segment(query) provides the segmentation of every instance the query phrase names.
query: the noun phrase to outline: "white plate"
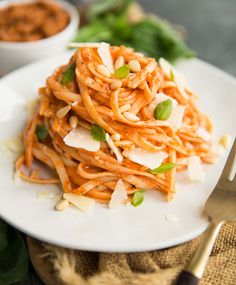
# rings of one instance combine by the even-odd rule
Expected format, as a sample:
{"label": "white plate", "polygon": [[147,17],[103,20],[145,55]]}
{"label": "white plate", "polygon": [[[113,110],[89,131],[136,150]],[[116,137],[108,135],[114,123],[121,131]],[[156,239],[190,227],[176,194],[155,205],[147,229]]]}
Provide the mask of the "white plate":
{"label": "white plate", "polygon": [[[216,183],[226,158],[226,152],[216,165],[207,167],[206,181],[202,184],[187,183],[183,181],[178,184],[177,193],[173,202],[168,203],[163,195],[158,193],[146,193],[144,203],[139,207],[124,207],[114,210],[110,210],[104,205],[96,205],[91,213],[85,214],[71,207],[63,212],[54,211],[55,201],[42,199],[37,199],[37,193],[44,188],[58,193],[57,187],[35,185],[23,182],[13,183],[13,157],[8,157],[3,154],[0,160],[0,216],[5,220],[22,231],[38,239],[65,247],[84,250],[119,252],[145,251],[170,247],[189,240],[202,233],[207,225],[207,218],[202,213],[204,203]],[[193,89],[200,94],[200,105],[202,110],[207,112],[214,121],[216,135],[228,133],[233,138],[236,133],[236,83],[235,79],[212,66],[196,59],[181,62],[179,67],[187,76]],[[49,59],[29,65],[16,71],[1,79],[0,83],[6,85],[19,94],[24,100],[37,96],[37,89],[57,66],[67,61],[70,54],[66,53]],[[24,107],[20,105],[13,111],[11,118],[0,123],[0,142],[15,135],[21,131],[26,121],[26,113]],[[12,95],[4,96],[0,89],[1,102],[0,109],[3,115],[8,112],[7,107],[11,106],[13,99]],[[168,221],[165,216],[172,215],[178,218],[178,221]]]}

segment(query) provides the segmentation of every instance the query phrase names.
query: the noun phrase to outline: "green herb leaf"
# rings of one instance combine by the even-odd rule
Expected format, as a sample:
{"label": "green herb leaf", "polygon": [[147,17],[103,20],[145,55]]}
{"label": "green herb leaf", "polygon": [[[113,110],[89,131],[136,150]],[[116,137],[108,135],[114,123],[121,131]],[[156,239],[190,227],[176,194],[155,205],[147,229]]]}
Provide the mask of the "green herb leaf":
{"label": "green herb leaf", "polygon": [[149,173],[150,172],[154,174],[166,173],[167,172],[177,166],[175,165],[177,164],[173,163],[169,162],[171,163],[164,163],[160,166],[154,169],[149,169]]}
{"label": "green herb leaf", "polygon": [[172,68],[170,71],[170,78],[173,82],[175,80],[175,76]]}
{"label": "green herb leaf", "polygon": [[42,141],[47,138],[48,134],[48,131],[45,125],[43,124],[39,125],[38,125],[36,129],[36,134],[39,140]]}
{"label": "green herb leaf", "polygon": [[98,125],[94,124],[92,125],[91,134],[94,140],[99,141],[105,141],[106,137],[106,135],[104,129]]}
{"label": "green herb leaf", "polygon": [[129,74],[130,70],[129,65],[125,65],[119,68],[115,71],[115,76],[120,79],[122,79],[126,78]]}
{"label": "green herb leaf", "polygon": [[63,76],[61,80],[61,84],[65,85],[72,81],[73,79],[74,81],[75,75],[75,66],[76,68],[75,64],[70,64],[65,70],[63,73]]}
{"label": "green herb leaf", "polygon": [[145,192],[144,190],[140,190],[140,191],[135,192],[133,198],[132,205],[136,207],[142,204],[142,203],[144,199],[144,192]]}
{"label": "green herb leaf", "polygon": [[[13,283],[22,281],[26,279],[28,271],[28,255],[26,247],[23,239],[19,233],[14,229],[10,227],[4,223],[5,222],[0,221],[1,226],[0,228],[0,232],[2,236],[5,235],[5,239],[8,241],[8,245],[4,249],[0,250],[0,285],[9,285]],[[3,230],[2,225],[5,225]],[[7,226],[7,231],[6,229]]]}
{"label": "green herb leaf", "polygon": [[157,105],[154,111],[154,118],[157,120],[164,120],[168,119],[172,111],[172,103],[171,99],[169,99],[167,100],[162,102]]}

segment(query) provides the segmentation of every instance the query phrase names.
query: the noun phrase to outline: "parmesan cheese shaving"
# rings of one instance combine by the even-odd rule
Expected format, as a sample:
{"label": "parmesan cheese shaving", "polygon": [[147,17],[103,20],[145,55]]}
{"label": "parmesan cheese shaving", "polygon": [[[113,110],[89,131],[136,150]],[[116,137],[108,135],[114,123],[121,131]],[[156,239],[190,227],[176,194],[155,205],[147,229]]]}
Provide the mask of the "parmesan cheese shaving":
{"label": "parmesan cheese shaving", "polygon": [[109,47],[110,47],[110,45],[104,42],[103,42],[99,45],[98,49],[98,53],[103,63],[108,69],[111,72],[109,73],[114,73],[113,61],[112,58]]}
{"label": "parmesan cheese shaving", "polygon": [[163,93],[157,93],[154,97],[153,101],[151,102],[147,108],[148,112],[153,113],[155,109],[158,104],[169,99],[172,101],[173,108],[175,108],[178,104],[178,102],[176,100],[169,96]]}
{"label": "parmesan cheese shaving", "polygon": [[128,158],[132,161],[145,166],[151,169],[153,169],[159,167],[162,163],[168,156],[168,154],[167,153],[162,151],[154,152],[150,152],[141,148],[137,147],[131,148],[133,149],[123,151],[123,155]]}
{"label": "parmesan cheese shaving", "polygon": [[23,144],[21,135],[18,135],[18,136],[11,138],[6,141],[1,143],[0,147],[2,151],[6,154],[9,154],[6,156],[9,156],[15,154],[19,154],[24,151],[24,146]]}
{"label": "parmesan cheese shaving", "polygon": [[172,71],[174,78],[174,82],[175,82],[177,87],[179,91],[186,100],[188,97],[185,91],[185,87],[187,87],[187,82],[186,78],[182,73],[178,71],[167,61],[163,58],[160,58],[159,60],[159,64],[162,69],[167,77],[170,78]]}
{"label": "parmesan cheese shaving", "polygon": [[116,146],[108,133],[106,133],[106,141],[108,145],[115,155],[118,161],[122,162],[123,161],[123,157],[118,147]]}
{"label": "parmesan cheese shaving", "polygon": [[18,169],[17,171],[14,172],[13,178],[13,182],[16,184],[21,181],[20,173]]}
{"label": "parmesan cheese shaving", "polygon": [[115,189],[112,194],[111,197],[111,199],[109,203],[109,208],[112,209],[116,208],[126,201],[128,197],[127,194],[124,184],[121,178],[117,182]]}
{"label": "parmesan cheese shaving", "polygon": [[183,116],[184,116],[185,107],[181,105],[176,106],[174,109],[173,109],[171,114],[169,118],[167,120],[174,129],[178,130],[182,125]]}
{"label": "parmesan cheese shaving", "polygon": [[210,133],[203,128],[201,127],[200,127],[196,130],[196,134],[205,141],[207,142],[211,141],[212,137]]}
{"label": "parmesan cheese shaving", "polygon": [[75,194],[71,193],[65,193],[64,195],[63,193],[63,198],[66,199],[72,204],[78,208],[82,211],[84,212],[88,212],[94,207],[95,203],[95,201],[94,200],[83,196],[79,196]]}
{"label": "parmesan cheese shaving", "polygon": [[77,128],[72,130],[64,137],[63,141],[64,141],[66,145],[77,148],[80,148],[84,149],[88,151],[95,152],[99,150],[100,148],[100,142],[93,139],[93,138],[90,131],[83,129],[85,128],[78,127]]}
{"label": "parmesan cheese shaving", "polygon": [[174,76],[174,82],[178,85],[184,86],[184,88],[187,84],[187,81],[185,76],[180,72],[175,69],[168,61],[163,58],[160,58],[159,60],[159,64],[165,74],[169,79],[170,77],[172,72]]}
{"label": "parmesan cheese shaving", "polygon": [[31,98],[27,100],[25,104],[25,107],[28,113],[29,117],[32,117],[37,104],[39,102],[38,98],[31,99]]}
{"label": "parmesan cheese shaving", "polygon": [[191,181],[196,181],[203,182],[204,180],[204,173],[202,165],[201,160],[198,156],[193,156],[189,158],[188,165],[188,171],[189,177]]}

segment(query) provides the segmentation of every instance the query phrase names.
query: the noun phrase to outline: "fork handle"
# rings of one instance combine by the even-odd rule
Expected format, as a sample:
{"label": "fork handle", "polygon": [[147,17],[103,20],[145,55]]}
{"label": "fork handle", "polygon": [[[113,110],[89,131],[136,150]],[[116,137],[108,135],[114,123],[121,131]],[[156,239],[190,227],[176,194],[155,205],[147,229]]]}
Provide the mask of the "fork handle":
{"label": "fork handle", "polygon": [[193,256],[185,268],[180,274],[177,279],[175,285],[194,285],[198,284],[203,274],[209,258],[211,252],[218,234],[224,222],[222,221],[217,223],[213,222],[212,222],[205,233],[203,239],[199,245]]}

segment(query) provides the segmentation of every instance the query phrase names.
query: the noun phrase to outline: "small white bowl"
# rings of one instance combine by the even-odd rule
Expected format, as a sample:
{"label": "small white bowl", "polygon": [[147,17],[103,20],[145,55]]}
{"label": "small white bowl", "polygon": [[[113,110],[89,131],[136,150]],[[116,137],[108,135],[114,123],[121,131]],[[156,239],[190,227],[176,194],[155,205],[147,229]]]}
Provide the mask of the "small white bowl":
{"label": "small white bowl", "polygon": [[[48,38],[31,42],[8,42],[0,41],[0,76],[1,76],[22,66],[33,61],[46,57],[49,57],[64,50],[66,46],[73,38],[78,27],[79,23],[79,15],[77,10],[74,6],[67,2],[62,0],[53,0],[62,6],[66,10],[70,16],[70,21],[67,27],[62,31],[55,35]],[[6,7],[12,4],[32,3],[32,0],[5,0],[0,2],[0,8]]]}

